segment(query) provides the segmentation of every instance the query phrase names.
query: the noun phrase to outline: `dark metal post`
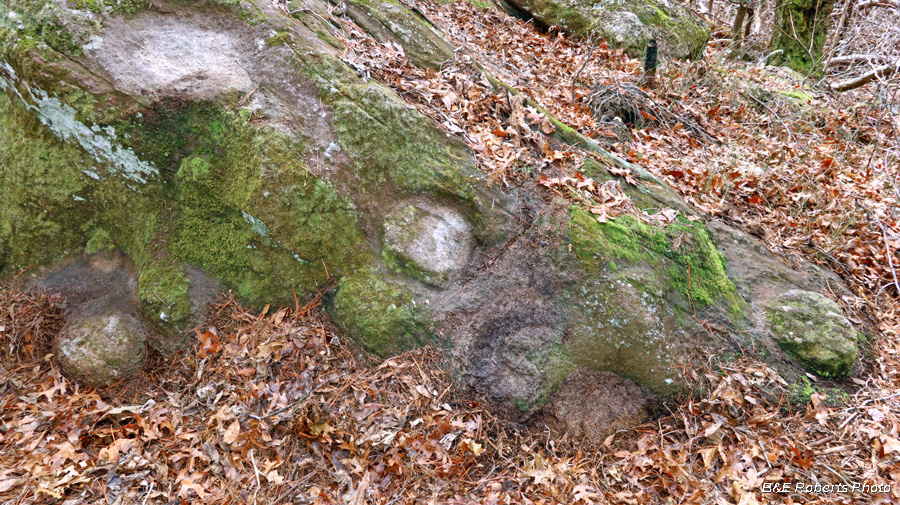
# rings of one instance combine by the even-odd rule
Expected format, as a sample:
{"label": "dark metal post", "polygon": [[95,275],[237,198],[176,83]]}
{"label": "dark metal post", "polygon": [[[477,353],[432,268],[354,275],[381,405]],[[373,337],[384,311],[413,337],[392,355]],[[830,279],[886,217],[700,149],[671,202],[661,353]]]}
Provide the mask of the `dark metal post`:
{"label": "dark metal post", "polygon": [[648,43],[646,50],[646,55],[644,69],[646,86],[650,89],[655,89],[657,86],[656,72],[657,64],[657,43],[655,38],[652,38]]}

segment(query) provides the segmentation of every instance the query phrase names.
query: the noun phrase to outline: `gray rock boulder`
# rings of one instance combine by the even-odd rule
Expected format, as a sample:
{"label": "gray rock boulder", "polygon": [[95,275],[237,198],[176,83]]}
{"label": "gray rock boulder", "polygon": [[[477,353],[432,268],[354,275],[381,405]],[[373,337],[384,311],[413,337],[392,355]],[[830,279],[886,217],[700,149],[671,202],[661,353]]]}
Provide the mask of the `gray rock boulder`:
{"label": "gray rock boulder", "polygon": [[105,387],[122,380],[130,378],[142,368],[147,355],[146,348],[149,332],[145,324],[135,315],[110,309],[102,314],[90,316],[67,325],[54,340],[54,353],[64,375],[86,385],[98,387]]}
{"label": "gray rock boulder", "polygon": [[[329,5],[311,0],[287,13],[265,0],[235,3],[159,1],[123,12],[106,5],[91,13],[63,1],[14,0],[0,15],[0,156],[6,164],[0,174],[0,273],[13,276],[29,265],[53,265],[86,254],[120,251],[130,266],[115,270],[129,288],[117,295],[164,335],[189,327],[205,280],[218,280],[247,305],[295,305],[294,295],[308,299],[334,276],[338,281],[325,306],[335,322],[368,351],[385,356],[431,342],[447,349],[448,363],[457,376],[513,419],[528,420],[554,401],[563,406],[590,392],[569,386],[579,377],[617,377],[611,395],[640,389],[648,400],[684,389],[681,366],[703,360],[705,349],[722,354],[762,346],[780,363],[784,356],[765,317],[766,301],[791,289],[822,291],[817,274],[793,274],[752,239],[723,224],[702,219],[663,183],[558,122],[554,140],[592,150],[610,166],[629,168],[637,184],[613,176],[602,163],[586,162],[581,171],[598,182],[618,185],[644,211],[677,210],[676,220],[659,227],[626,215],[604,222],[528,180],[513,188],[489,187],[467,146],[378,82],[366,81],[340,59],[341,49],[322,19]],[[593,425],[640,417],[641,409],[602,412],[562,409],[567,427],[583,418]],[[71,276],[64,267],[49,275],[78,298],[84,276]],[[771,266],[766,275],[757,275],[746,258]],[[394,39],[411,54],[415,36]],[[172,349],[151,334],[148,341],[160,350]],[[424,23],[412,23],[407,29],[434,31]],[[380,13],[380,2],[364,6]]]}
{"label": "gray rock boulder", "polygon": [[806,367],[823,377],[836,378],[847,376],[851,371],[858,355],[858,333],[844,316],[835,302],[818,293],[798,290],[792,290],[772,300],[767,307],[767,317],[771,325],[775,337],[782,348]]}
{"label": "gray rock boulder", "polygon": [[637,58],[641,57],[650,39],[655,37],[659,43],[661,53],[670,57],[698,59],[702,55],[710,36],[711,30],[706,22],[688,9],[671,0],[572,0],[504,0],[518,9],[531,15],[546,26],[557,26],[571,34],[582,36],[597,35],[606,39],[611,47],[620,48],[630,56]]}

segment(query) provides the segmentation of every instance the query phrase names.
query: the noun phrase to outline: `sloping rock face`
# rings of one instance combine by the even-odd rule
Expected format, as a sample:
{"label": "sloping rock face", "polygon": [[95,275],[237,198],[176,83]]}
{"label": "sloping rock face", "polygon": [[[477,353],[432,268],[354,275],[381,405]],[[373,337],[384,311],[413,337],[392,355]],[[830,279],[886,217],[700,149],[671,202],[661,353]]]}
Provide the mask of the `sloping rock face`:
{"label": "sloping rock face", "polygon": [[[645,402],[682,389],[681,365],[701,359],[703,347],[726,352],[765,346],[787,375],[801,370],[777,344],[764,310],[768,299],[794,289],[818,292],[826,287],[814,267],[799,273],[775,260],[756,241],[720,223],[704,223],[672,191],[637,167],[611,156],[572,129],[558,125],[558,140],[597,151],[612,166],[626,166],[643,179],[635,186],[618,181],[636,204],[650,213],[668,207],[680,213],[667,227],[654,227],[627,216],[604,222],[529,183],[506,190],[488,188],[467,147],[379,83],[365,81],[339,59],[339,45],[323,20],[326,3],[289,3],[290,15],[268,2],[169,2],[95,3],[78,10],[66,3],[14,0],[0,17],[0,160],[0,270],[14,276],[29,265],[36,282],[62,271],[57,262],[79,255],[119,251],[133,264],[133,306],[153,327],[149,344],[164,352],[166,335],[177,335],[192,325],[199,286],[219,280],[246,304],[294,304],[294,296],[309,298],[334,276],[338,280],[326,306],[333,319],[369,351],[385,356],[430,342],[443,346],[457,375],[513,418],[525,420],[549,404],[559,406],[566,427],[593,436],[645,415]],[[602,410],[563,408],[579,398],[608,398],[620,392],[636,405]],[[616,180],[603,165],[591,162],[582,169],[599,182]],[[584,392],[579,376],[611,393]],[[414,15],[394,5],[390,15]],[[428,28],[425,24],[409,23],[408,30]]]}
{"label": "sloping rock face", "polygon": [[631,57],[640,59],[650,39],[656,37],[662,54],[675,58],[688,58],[697,59],[701,57],[711,34],[709,26],[698,15],[670,0],[576,0],[572,1],[558,0],[505,0],[516,9],[532,16],[546,26],[557,26],[569,33],[582,36],[596,35],[605,39],[611,47],[620,48]]}
{"label": "sloping rock face", "polygon": [[345,4],[347,14],[358,25],[382,43],[391,42],[402,49],[409,60],[420,67],[437,69],[444,63],[454,59],[454,48],[436,29],[395,1],[365,0],[352,0]]}

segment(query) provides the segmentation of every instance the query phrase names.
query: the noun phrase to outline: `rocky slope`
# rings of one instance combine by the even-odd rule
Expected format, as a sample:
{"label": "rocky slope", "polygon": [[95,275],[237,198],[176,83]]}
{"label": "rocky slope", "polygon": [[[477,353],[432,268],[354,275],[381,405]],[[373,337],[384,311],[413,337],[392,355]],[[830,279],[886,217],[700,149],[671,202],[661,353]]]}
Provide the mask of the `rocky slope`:
{"label": "rocky slope", "polygon": [[[559,405],[590,401],[591,408],[559,409],[568,426],[599,426],[593,436],[646,414],[645,403],[680,390],[682,365],[702,358],[705,349],[730,355],[752,348],[764,354],[788,377],[808,367],[830,377],[847,373],[856,353],[856,335],[837,307],[815,298],[812,310],[825,310],[841,331],[819,339],[812,331],[803,341],[837,348],[838,365],[807,357],[809,347],[783,344],[810,317],[796,293],[840,289],[840,281],[809,265],[785,266],[755,240],[719,222],[705,222],[659,181],[560,124],[553,141],[578,145],[599,157],[580,166],[583,177],[620,186],[642,212],[672,209],[673,220],[663,227],[627,214],[603,223],[571,201],[551,194],[531,179],[509,188],[489,187],[466,144],[405,103],[394,92],[344,63],[325,3],[208,2],[47,2],[14,0],[0,17],[0,156],[6,165],[0,177],[0,269],[10,277],[35,264],[28,274],[41,286],[62,286],[76,297],[97,287],[79,285],[71,269],[121,252],[123,273],[109,287],[121,291],[119,311],[143,320],[155,349],[170,353],[181,333],[197,321],[197,301],[219,282],[253,305],[295,304],[337,279],[327,301],[332,318],[369,351],[385,356],[429,342],[445,346],[457,375],[514,418],[525,418],[549,403]],[[392,3],[352,3],[346,13],[377,39],[399,45],[416,64],[433,68],[452,56],[452,47],[425,20]],[[608,172],[621,166],[642,177],[631,183]],[[99,314],[72,306],[68,317],[88,321]],[[779,310],[779,297],[787,292],[792,309]],[[119,376],[90,378],[92,384],[105,384]]]}

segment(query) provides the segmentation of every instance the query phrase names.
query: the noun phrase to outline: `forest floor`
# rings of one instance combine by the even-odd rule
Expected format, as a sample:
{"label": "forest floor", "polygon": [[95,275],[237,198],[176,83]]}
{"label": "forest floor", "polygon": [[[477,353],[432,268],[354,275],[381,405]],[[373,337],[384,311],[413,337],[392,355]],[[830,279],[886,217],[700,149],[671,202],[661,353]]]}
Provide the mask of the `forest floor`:
{"label": "forest floor", "polygon": [[[900,168],[887,147],[900,128],[887,113],[856,95],[828,96],[803,87],[800,78],[784,71],[729,60],[710,49],[701,62],[664,62],[640,128],[632,129],[632,141],[609,148],[672,185],[701,212],[722,217],[759,237],[776,255],[801,257],[838,272],[856,296],[837,300],[870,335],[864,363],[842,390],[825,390],[814,381],[790,386],[764,364],[749,357],[684,370],[699,387],[665,416],[594,442],[552,436],[540,428],[508,425],[495,417],[440,369],[440,353],[426,348],[379,362],[363,355],[340,335],[314,301],[306,306],[251,312],[230,299],[222,300],[211,320],[196,331],[196,343],[174,359],[156,358],[137,380],[101,391],[83,390],[64,379],[46,358],[50,339],[60,324],[60,300],[52,295],[22,292],[13,282],[0,288],[0,495],[2,503],[212,503],[440,503],[463,504],[526,503],[897,503],[900,499],[900,289],[894,269],[900,229],[893,215]],[[436,72],[411,66],[400,48],[379,44],[346,20],[337,32],[348,48],[344,55],[368,77],[383,82],[471,146],[492,184],[512,185],[523,178],[535,177],[551,190],[585,181],[576,170],[590,153],[546,141],[551,130],[542,111],[495,91],[480,69],[485,69],[585,135],[601,140],[612,133],[596,124],[585,102],[595,84],[622,90],[640,81],[640,63],[604,46],[577,41],[468,2],[441,3],[419,0],[415,7],[459,46],[456,62]],[[635,210],[593,189],[578,201],[602,217]],[[772,484],[791,484],[787,491],[763,493]],[[889,493],[854,487],[891,485]],[[654,111],[685,120],[673,124]]]}

